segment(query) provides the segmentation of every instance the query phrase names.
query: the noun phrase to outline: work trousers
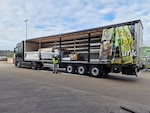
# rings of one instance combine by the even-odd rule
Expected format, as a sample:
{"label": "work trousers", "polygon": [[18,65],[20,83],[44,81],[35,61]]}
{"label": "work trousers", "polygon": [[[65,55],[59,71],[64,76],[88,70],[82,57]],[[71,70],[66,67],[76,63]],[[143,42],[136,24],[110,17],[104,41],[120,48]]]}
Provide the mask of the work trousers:
{"label": "work trousers", "polygon": [[53,64],[53,73],[57,73],[58,69],[58,64]]}

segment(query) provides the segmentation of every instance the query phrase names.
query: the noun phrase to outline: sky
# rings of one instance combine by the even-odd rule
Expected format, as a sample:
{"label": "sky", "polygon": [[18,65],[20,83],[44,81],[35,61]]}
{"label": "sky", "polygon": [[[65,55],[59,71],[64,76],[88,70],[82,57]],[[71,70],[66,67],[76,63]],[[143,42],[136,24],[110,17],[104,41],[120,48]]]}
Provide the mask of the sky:
{"label": "sky", "polygon": [[[58,34],[87,29],[104,26],[114,24],[136,20],[141,20],[144,28],[143,31],[143,46],[150,46],[150,32],[149,34],[150,26],[150,0],[143,0],[145,1],[137,0],[82,0],[0,0],[0,50],[13,50],[18,42],[26,40],[26,23],[27,25],[27,39],[35,38],[44,36],[48,36]],[[29,20],[27,22],[23,21],[27,19]]]}

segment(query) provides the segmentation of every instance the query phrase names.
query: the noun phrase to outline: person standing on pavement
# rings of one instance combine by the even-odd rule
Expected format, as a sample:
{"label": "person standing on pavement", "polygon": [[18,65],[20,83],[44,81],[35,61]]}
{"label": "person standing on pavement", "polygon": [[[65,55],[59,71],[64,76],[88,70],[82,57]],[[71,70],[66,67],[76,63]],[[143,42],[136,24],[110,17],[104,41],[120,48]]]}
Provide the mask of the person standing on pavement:
{"label": "person standing on pavement", "polygon": [[54,56],[52,60],[53,64],[53,73],[57,73],[58,71],[58,56]]}

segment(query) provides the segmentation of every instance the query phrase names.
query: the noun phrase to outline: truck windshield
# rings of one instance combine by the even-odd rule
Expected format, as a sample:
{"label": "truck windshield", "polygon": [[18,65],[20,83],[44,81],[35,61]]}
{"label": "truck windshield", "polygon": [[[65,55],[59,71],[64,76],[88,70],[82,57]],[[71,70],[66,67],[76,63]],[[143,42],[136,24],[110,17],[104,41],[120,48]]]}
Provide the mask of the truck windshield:
{"label": "truck windshield", "polygon": [[21,46],[19,46],[15,48],[14,51],[16,54],[21,53]]}

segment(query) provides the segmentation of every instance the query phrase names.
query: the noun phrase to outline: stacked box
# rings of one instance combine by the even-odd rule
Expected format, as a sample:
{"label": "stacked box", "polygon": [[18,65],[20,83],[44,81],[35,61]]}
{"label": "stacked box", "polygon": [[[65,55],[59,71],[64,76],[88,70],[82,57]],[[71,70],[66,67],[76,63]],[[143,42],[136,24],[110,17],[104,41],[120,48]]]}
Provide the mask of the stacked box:
{"label": "stacked box", "polygon": [[67,55],[72,59],[75,60],[79,60],[80,56],[79,54],[71,54]]}

